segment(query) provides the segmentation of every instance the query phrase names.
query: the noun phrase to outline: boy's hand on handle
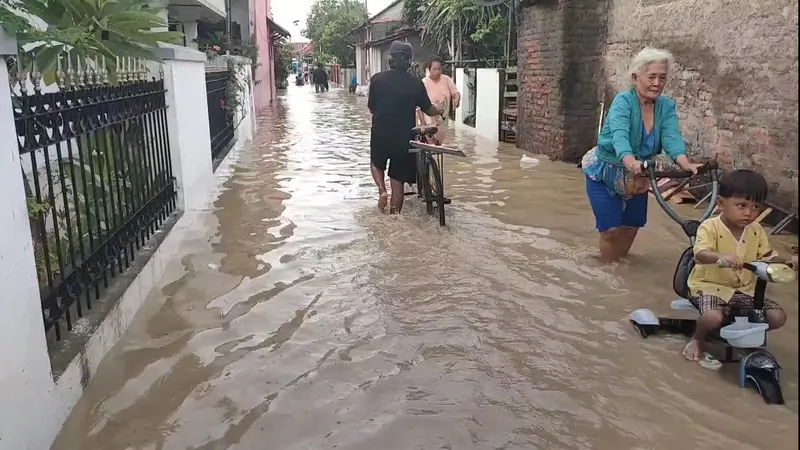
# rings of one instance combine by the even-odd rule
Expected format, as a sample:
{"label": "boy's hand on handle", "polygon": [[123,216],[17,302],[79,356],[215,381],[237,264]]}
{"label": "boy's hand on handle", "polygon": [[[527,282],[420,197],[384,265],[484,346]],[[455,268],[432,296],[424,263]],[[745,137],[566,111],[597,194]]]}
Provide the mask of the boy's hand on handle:
{"label": "boy's hand on handle", "polygon": [[717,265],[720,267],[725,267],[734,269],[739,270],[743,268],[744,263],[743,259],[736,255],[720,255],[717,261]]}

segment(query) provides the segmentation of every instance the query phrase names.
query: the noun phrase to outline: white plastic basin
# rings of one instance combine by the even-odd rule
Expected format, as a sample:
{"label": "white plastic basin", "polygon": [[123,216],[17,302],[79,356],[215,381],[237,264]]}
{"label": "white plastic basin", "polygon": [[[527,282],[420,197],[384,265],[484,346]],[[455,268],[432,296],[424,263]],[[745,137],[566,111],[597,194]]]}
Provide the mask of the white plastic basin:
{"label": "white plastic basin", "polygon": [[731,346],[739,348],[754,348],[762,346],[765,341],[766,330],[768,329],[768,324],[764,323],[755,323],[749,322],[748,318],[744,317],[736,317],[733,324],[723,327],[720,331],[720,336],[728,342]]}

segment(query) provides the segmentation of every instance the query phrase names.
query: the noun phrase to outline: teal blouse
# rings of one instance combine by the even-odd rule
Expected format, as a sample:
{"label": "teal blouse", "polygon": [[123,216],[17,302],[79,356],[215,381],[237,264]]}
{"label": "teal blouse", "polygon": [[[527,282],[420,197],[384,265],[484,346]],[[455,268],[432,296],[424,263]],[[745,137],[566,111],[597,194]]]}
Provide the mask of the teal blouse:
{"label": "teal blouse", "polygon": [[656,99],[654,125],[649,135],[645,132],[642,119],[641,106],[633,89],[617,94],[613,100],[599,137],[597,147],[585,155],[582,164],[585,174],[595,181],[604,183],[611,195],[624,195],[626,171],[622,165],[622,159],[627,155],[633,155],[638,160],[650,159],[663,150],[673,161],[686,152],[676,113],[675,101],[665,96],[660,96]]}

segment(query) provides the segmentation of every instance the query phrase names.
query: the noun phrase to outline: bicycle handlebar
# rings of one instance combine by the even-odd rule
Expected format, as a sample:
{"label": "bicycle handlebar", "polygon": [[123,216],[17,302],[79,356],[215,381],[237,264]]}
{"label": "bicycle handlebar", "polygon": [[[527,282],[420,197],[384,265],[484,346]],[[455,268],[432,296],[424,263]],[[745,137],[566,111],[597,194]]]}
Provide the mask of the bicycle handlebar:
{"label": "bicycle handlebar", "polygon": [[[672,219],[680,225],[689,236],[693,238],[686,226],[688,222],[678,215],[662,196],[659,193],[659,188],[657,182],[657,178],[688,178],[696,175],[691,172],[681,170],[655,171],[655,164],[651,161],[644,161],[641,166],[643,171],[646,171],[650,180],[651,188],[655,198],[659,205],[667,214]],[[697,175],[708,173],[711,179],[711,187],[712,189],[708,204],[697,222],[701,222],[709,218],[713,213],[716,207],[719,186],[717,169],[718,165],[716,161],[708,161],[698,168]]]}
{"label": "bicycle handlebar", "polygon": [[[685,178],[689,178],[695,175],[694,173],[682,170],[678,170],[656,171],[653,163],[649,161],[644,161],[641,165],[642,171],[647,173],[652,178],[672,178],[676,179]],[[716,178],[716,170],[718,167],[717,161],[708,161],[698,168],[697,175],[700,175],[706,173],[711,172],[712,176],[712,180]]]}

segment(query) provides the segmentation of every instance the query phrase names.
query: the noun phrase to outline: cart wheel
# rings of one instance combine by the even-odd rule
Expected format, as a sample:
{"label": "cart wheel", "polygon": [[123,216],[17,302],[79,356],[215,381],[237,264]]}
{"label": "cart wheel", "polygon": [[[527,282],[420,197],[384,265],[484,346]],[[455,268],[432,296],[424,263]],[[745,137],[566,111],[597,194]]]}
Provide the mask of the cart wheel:
{"label": "cart wheel", "polygon": [[756,369],[750,369],[746,376],[745,386],[754,389],[759,393],[766,404],[774,404],[781,405],[785,403],[784,399],[779,381],[774,370]]}

